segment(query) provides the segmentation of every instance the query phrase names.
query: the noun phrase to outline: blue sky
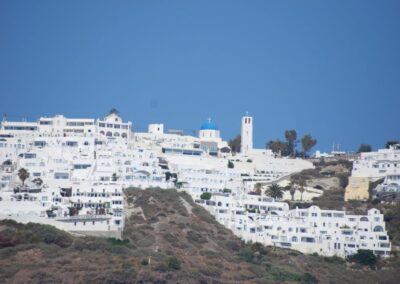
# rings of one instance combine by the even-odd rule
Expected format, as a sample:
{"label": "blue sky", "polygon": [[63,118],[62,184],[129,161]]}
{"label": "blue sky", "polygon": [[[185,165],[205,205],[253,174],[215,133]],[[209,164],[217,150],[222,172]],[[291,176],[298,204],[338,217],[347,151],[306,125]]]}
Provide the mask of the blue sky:
{"label": "blue sky", "polygon": [[400,105],[400,1],[339,0],[335,1],[101,1],[14,1],[2,0],[0,4],[0,113],[7,113],[9,120],[34,119],[44,115],[63,114],[70,117],[101,117],[112,107],[118,108],[124,118],[132,121],[136,130],[144,131],[148,123],[164,122],[167,128],[182,129],[191,134],[210,116],[218,124],[224,138],[228,139],[239,133],[241,116],[248,111],[254,118],[254,140],[256,146],[264,147],[266,140],[282,138],[285,129],[296,129],[300,135],[309,133],[319,141],[315,149],[330,150],[333,142],[339,143],[344,150],[356,150],[360,143],[371,143],[375,149],[381,146],[389,139],[400,139],[398,114]]}

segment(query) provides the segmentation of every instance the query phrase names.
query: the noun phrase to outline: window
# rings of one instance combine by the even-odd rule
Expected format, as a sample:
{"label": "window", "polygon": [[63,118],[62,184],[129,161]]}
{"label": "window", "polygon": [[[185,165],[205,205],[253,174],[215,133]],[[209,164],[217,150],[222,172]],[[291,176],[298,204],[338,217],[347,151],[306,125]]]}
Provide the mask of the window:
{"label": "window", "polygon": [[66,146],[71,147],[77,147],[78,146],[78,142],[74,141],[67,141],[66,144]]}
{"label": "window", "polygon": [[310,243],[314,243],[315,241],[315,239],[311,237],[302,237],[301,240],[303,242]]}
{"label": "window", "polygon": [[62,172],[58,173],[56,173],[58,172],[54,173],[54,179],[67,179],[69,178],[69,174],[67,173],[60,173]]}

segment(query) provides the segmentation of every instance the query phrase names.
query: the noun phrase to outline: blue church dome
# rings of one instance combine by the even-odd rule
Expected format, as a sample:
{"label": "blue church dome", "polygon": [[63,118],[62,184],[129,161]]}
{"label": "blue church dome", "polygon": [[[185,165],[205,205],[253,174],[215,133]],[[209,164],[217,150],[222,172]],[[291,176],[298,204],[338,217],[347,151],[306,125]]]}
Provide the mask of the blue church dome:
{"label": "blue church dome", "polygon": [[202,124],[200,130],[218,130],[218,129],[215,123],[211,121],[211,119],[208,120],[208,121]]}

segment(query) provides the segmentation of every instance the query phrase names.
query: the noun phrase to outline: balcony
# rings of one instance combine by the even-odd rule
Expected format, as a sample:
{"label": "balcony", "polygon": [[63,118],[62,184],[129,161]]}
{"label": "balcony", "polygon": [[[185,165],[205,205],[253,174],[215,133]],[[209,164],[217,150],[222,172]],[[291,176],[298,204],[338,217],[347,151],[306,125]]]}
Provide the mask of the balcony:
{"label": "balcony", "polygon": [[84,221],[103,221],[110,220],[111,218],[111,216],[103,215],[76,215],[78,216],[73,216],[57,217],[56,220],[59,221],[65,222]]}

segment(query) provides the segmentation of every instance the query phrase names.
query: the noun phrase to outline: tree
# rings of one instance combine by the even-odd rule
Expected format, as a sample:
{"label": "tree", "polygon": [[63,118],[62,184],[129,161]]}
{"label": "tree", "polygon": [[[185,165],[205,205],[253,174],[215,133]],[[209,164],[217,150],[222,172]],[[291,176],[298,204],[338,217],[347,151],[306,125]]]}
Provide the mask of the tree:
{"label": "tree", "polygon": [[275,183],[271,184],[273,185],[270,185],[266,192],[266,194],[276,199],[279,199],[283,197],[283,191],[282,187]]}
{"label": "tree", "polygon": [[228,163],[227,167],[231,169],[234,168],[234,163],[232,161],[228,161]]}
{"label": "tree", "polygon": [[289,186],[289,191],[291,196],[291,200],[294,201],[294,196],[296,191],[296,187],[294,183],[295,182],[291,182]]}
{"label": "tree", "polygon": [[212,196],[213,195],[209,192],[205,192],[201,194],[200,198],[203,200],[210,200]]}
{"label": "tree", "polygon": [[363,265],[367,265],[371,267],[374,267],[376,264],[378,259],[377,258],[371,250],[367,250],[359,249],[356,254],[349,256],[348,259],[351,263],[352,262],[358,263]]}
{"label": "tree", "polygon": [[286,130],[285,132],[285,136],[287,143],[287,145],[289,153],[287,153],[291,156],[294,156],[295,152],[296,141],[297,139],[297,134],[296,130],[292,129],[294,130]]}
{"label": "tree", "polygon": [[222,147],[220,150],[221,153],[230,153],[231,151],[232,150],[228,147]]}
{"label": "tree", "polygon": [[18,175],[22,183],[23,186],[25,182],[25,181],[29,176],[30,175],[28,171],[24,168],[21,168],[20,170],[19,168]]}
{"label": "tree", "polygon": [[307,153],[312,148],[317,144],[317,140],[313,138],[312,137],[311,135],[307,134],[306,135],[305,134],[301,140],[302,147],[303,151],[303,155],[304,157]]}
{"label": "tree", "polygon": [[361,144],[359,147],[359,148],[357,152],[358,153],[371,152],[372,150],[372,146],[368,144]]}
{"label": "tree", "polygon": [[277,140],[270,140],[270,141],[266,143],[266,149],[268,149],[272,150],[273,153],[283,155],[281,156],[285,156],[289,155],[289,147],[287,143],[283,141]]}
{"label": "tree", "polygon": [[232,153],[239,153],[241,148],[241,135],[237,135],[235,138],[228,141],[228,144],[231,149]]}
{"label": "tree", "polygon": [[388,149],[393,146],[397,144],[400,144],[400,141],[396,140],[390,140],[386,142],[385,147],[386,148]]}
{"label": "tree", "polygon": [[301,201],[303,201],[303,194],[305,190],[306,183],[304,179],[301,179],[298,181],[299,187],[300,185],[299,190],[301,194]]}

